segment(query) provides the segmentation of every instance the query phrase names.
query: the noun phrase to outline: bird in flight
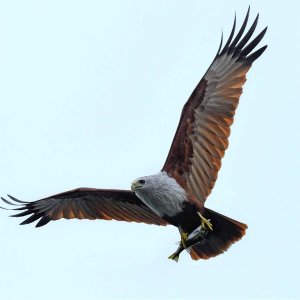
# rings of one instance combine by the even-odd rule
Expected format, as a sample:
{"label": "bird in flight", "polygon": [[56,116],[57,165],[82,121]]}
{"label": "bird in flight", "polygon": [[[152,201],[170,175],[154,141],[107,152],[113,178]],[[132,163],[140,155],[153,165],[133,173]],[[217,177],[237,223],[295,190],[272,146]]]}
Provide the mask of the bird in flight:
{"label": "bird in flight", "polygon": [[157,174],[141,177],[133,181],[131,185],[131,190],[80,188],[58,194],[39,200],[31,202],[22,201],[8,195],[9,199],[1,198],[6,204],[15,206],[12,210],[18,211],[13,217],[27,217],[21,224],[27,224],[37,221],[36,228],[45,225],[49,222],[63,218],[68,219],[93,219],[113,220],[160,225],[172,225],[178,227],[180,235],[180,242],[178,250],[168,257],[178,262],[179,254],[186,249],[194,260],[211,258],[226,251],[233,243],[241,239],[247,229],[247,225],[211,210],[204,206],[206,200],[214,186],[221,164],[221,160],[228,146],[228,141],[230,130],[246,78],[246,74],[251,67],[253,62],[264,52],[267,46],[255,49],[266,33],[267,27],[250,41],[257,25],[259,14],[249,29],[245,31],[248,22],[250,7],[241,27],[235,36],[236,22],[236,16],[229,38],[222,48],[223,36],[216,55],[205,74],[193,91],[183,108],[178,127],[176,132],[167,158],[161,170]]}

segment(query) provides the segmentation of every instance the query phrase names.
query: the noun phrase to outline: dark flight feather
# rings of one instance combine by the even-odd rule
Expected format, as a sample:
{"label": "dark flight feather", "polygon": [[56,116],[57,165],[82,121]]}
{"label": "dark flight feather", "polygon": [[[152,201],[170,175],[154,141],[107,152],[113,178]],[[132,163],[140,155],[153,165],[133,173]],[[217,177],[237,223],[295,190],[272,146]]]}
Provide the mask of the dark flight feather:
{"label": "dark flight feather", "polygon": [[[61,218],[71,219],[75,218],[82,219],[104,219],[108,220],[113,219],[121,221],[133,222],[143,222],[148,224],[163,225],[167,225],[167,222],[162,219],[158,216],[139,199],[132,191],[118,190],[107,190],[97,189],[81,188],[52,196],[39,200],[31,202],[20,201],[10,195],[11,202],[5,199],[1,198],[6,204],[13,205],[22,205],[22,207],[15,208],[10,210],[25,210],[12,216],[13,217],[21,217],[31,215],[21,223],[21,225],[28,224],[39,220],[35,227],[40,227],[46,224],[52,220],[57,220]],[[12,201],[16,201],[17,204]]]}
{"label": "dark flight feather", "polygon": [[249,55],[261,41],[266,32],[267,28],[263,29],[250,43],[249,41],[254,33],[257,26],[259,15],[257,15],[249,30],[244,34],[249,18],[250,6],[242,25],[234,39],[234,34],[236,27],[236,16],[229,38],[222,49],[223,34],[217,55],[203,77],[194,90],[183,108],[179,123],[168,156],[161,171],[165,171],[187,190],[200,209],[210,193],[216,181],[218,172],[221,166],[221,160],[228,146],[228,138],[230,134],[230,129],[244,84],[246,80],[246,75],[252,64],[265,50],[267,46],[262,47]]}

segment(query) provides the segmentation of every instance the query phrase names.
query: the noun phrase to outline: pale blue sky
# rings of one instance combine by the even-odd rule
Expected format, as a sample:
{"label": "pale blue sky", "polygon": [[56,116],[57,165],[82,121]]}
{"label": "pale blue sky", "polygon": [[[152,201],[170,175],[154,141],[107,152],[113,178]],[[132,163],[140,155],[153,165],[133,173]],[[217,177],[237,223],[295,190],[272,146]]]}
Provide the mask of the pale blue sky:
{"label": "pale blue sky", "polygon": [[208,261],[192,261],[187,253],[183,253],[178,264],[166,259],[175,249],[179,236],[176,227],[159,227],[124,222],[60,220],[37,230],[34,226],[18,226],[19,220],[8,218],[6,211],[0,211],[0,299],[142,299],[210,299],[274,298],[283,299],[300,297],[299,276],[299,224],[299,161],[300,145],[299,64],[300,41],[299,3],[294,1],[137,1],[0,1],[0,101],[1,107],[0,130],[0,195],[9,193],[24,200],[34,200],[56,193],[82,186],[105,188],[129,188],[133,178],[158,172],[162,167],[171,143],[183,105],[213,59],[219,44],[222,28],[228,37],[236,10],[239,26],[251,4],[251,20],[260,12],[259,31],[268,25],[269,29],[262,45],[268,44],[269,48],[255,64],[249,73],[233,127],[230,142],[216,186],[206,205],[218,211],[248,224],[247,235],[226,253]]}

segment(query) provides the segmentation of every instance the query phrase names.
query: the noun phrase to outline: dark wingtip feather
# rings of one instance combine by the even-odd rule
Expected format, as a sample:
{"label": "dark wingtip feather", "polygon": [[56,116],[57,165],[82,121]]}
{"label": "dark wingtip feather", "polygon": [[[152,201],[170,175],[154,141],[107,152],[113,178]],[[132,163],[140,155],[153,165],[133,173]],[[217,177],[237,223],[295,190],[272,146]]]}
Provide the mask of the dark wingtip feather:
{"label": "dark wingtip feather", "polygon": [[235,57],[238,61],[242,61],[247,64],[251,64],[255,60],[265,51],[266,47],[263,47],[257,50],[253,53],[249,55],[254,48],[258,45],[263,38],[266,32],[268,27],[264,28],[250,43],[249,41],[256,29],[259,17],[258,13],[250,28],[244,35],[245,30],[248,22],[250,11],[250,7],[249,5],[247,13],[242,25],[235,38],[233,40],[234,30],[235,32],[236,16],[234,20],[234,24],[227,42],[222,51],[220,46],[218,52],[218,53],[215,59],[220,56],[233,53],[233,57]]}
{"label": "dark wingtip feather", "polygon": [[51,221],[51,218],[48,216],[43,216],[36,225],[35,227],[37,227],[37,228],[45,225]]}
{"label": "dark wingtip feather", "polygon": [[17,204],[11,202],[2,197],[1,196],[1,200],[7,204],[17,206]]}
{"label": "dark wingtip feather", "polygon": [[231,43],[230,48],[234,48],[240,39],[244,32],[247,24],[248,22],[250,11],[250,6],[249,6],[246,16],[242,25],[233,42]]}
{"label": "dark wingtip feather", "polygon": [[25,211],[17,214],[11,215],[9,216],[11,217],[21,217],[31,214],[32,214],[35,212],[28,210]]}
{"label": "dark wingtip feather", "polygon": [[259,15],[258,13],[253,23],[248,31],[243,38],[236,47],[237,49],[241,50],[249,40],[253,34],[257,25],[259,17]]}
{"label": "dark wingtip feather", "polygon": [[268,27],[265,28],[259,33],[256,38],[243,49],[240,55],[244,57],[246,57],[258,44],[262,39],[264,36],[266,32]]}
{"label": "dark wingtip feather", "polygon": [[30,203],[28,202],[19,200],[12,196],[8,194],[7,195],[8,197],[16,202],[24,204]]}
{"label": "dark wingtip feather", "polygon": [[217,53],[217,57],[219,55],[222,47],[223,41],[223,32],[222,30],[220,43]]}
{"label": "dark wingtip feather", "polygon": [[247,57],[247,62],[248,60],[251,64],[252,63],[258,58],[261,56],[268,46],[269,45],[266,45],[262,47],[256,51],[252,54]]}
{"label": "dark wingtip feather", "polygon": [[0,206],[1,209],[8,210],[12,210],[1,206]]}
{"label": "dark wingtip feather", "polygon": [[34,214],[19,224],[22,225],[23,225],[31,223],[42,217],[42,213],[38,213]]}
{"label": "dark wingtip feather", "polygon": [[222,55],[227,51],[230,44],[234,35],[235,30],[236,26],[236,15],[235,13],[234,22],[234,23],[229,37],[226,44],[225,45],[221,53],[219,54]]}

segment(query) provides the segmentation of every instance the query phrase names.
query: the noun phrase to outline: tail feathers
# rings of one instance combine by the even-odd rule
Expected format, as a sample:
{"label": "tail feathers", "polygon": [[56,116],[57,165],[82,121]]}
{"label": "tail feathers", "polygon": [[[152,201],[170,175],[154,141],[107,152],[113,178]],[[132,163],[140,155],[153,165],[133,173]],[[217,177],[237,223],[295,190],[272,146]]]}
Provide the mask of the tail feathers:
{"label": "tail feathers", "polygon": [[216,256],[224,252],[235,242],[241,239],[245,233],[247,225],[220,214],[209,209],[205,208],[205,212],[204,214],[207,219],[210,219],[210,221],[213,225],[213,231],[209,233],[204,243],[202,244],[197,244],[191,247],[192,248],[190,254],[193,260],[204,259],[208,259]]}

